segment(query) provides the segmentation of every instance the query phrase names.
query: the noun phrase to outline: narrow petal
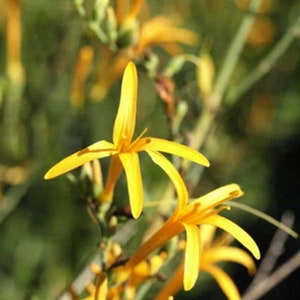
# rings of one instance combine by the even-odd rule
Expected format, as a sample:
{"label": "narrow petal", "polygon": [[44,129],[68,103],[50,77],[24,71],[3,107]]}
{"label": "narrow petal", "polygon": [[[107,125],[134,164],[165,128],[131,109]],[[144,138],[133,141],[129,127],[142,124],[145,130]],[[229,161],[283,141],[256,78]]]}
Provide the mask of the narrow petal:
{"label": "narrow petal", "polygon": [[201,267],[201,270],[203,270],[212,275],[217,282],[220,287],[229,300],[238,300],[240,299],[240,295],[238,290],[235,284],[231,278],[220,268],[214,265],[204,265],[206,266],[202,269]]}
{"label": "narrow petal", "polygon": [[199,271],[200,253],[200,247],[201,243],[199,230],[198,226],[181,223],[184,225],[186,232],[186,247],[185,251],[184,274],[184,280],[183,284],[185,290],[190,290],[195,284],[197,280]]}
{"label": "narrow petal", "polygon": [[124,22],[123,21],[124,19],[127,14],[127,10],[126,1],[122,0],[116,0],[114,6],[114,12],[115,12],[118,23]]}
{"label": "narrow petal", "polygon": [[205,224],[209,224],[214,225],[220,228],[229,233],[235,238],[251,252],[256,259],[260,259],[260,252],[258,246],[249,234],[236,224],[228,219],[219,215],[213,215],[203,220],[204,225]]}
{"label": "narrow petal", "polygon": [[115,147],[112,143],[102,140],[91,145],[65,158],[58,163],[54,166],[45,174],[44,179],[50,179],[56,177],[60,175],[68,172],[88,162],[93,160],[98,159],[112,155],[116,153]]}
{"label": "narrow petal", "polygon": [[201,207],[201,210],[206,210],[221,204],[229,200],[239,197],[243,195],[243,193],[239,185],[235,184],[229,184],[214,190],[198,198],[191,203],[200,203]]}
{"label": "narrow petal", "polygon": [[113,134],[113,141],[115,145],[119,145],[122,140],[126,139],[130,142],[134,133],[136,117],[137,101],[137,89],[138,83],[137,74],[135,66],[132,62],[129,62],[125,70],[122,82],[120,102],[117,114],[114,125]]}
{"label": "narrow petal", "polygon": [[253,258],[245,251],[241,249],[236,247],[231,247],[225,246],[223,247],[219,247],[208,249],[210,250],[204,253],[203,254],[203,261],[207,260],[211,263],[222,261],[229,261],[237,263],[246,267],[249,273],[252,274],[256,271],[256,267]]}
{"label": "narrow petal", "polygon": [[194,162],[208,167],[210,165],[209,162],[206,157],[197,151],[189,147],[175,142],[157,138],[150,137],[151,141],[146,145],[147,149],[152,150],[169,153],[174,155],[179,156]]}
{"label": "narrow petal", "polygon": [[203,246],[205,247],[209,247],[211,244],[214,238],[215,234],[217,228],[214,226],[205,224],[201,224],[199,230],[200,228],[200,233]]}
{"label": "narrow petal", "polygon": [[100,202],[111,202],[113,199],[115,186],[118,179],[123,169],[123,166],[120,160],[119,155],[114,155],[111,160],[109,168],[109,170],[104,189],[103,190],[100,194],[99,197]]}
{"label": "narrow petal", "polygon": [[130,153],[125,153],[118,155],[122,163],[126,176],[130,203],[132,214],[134,218],[138,218],[142,211],[143,205],[143,190],[141,174],[140,169],[140,165],[139,161],[138,154],[134,152]]}
{"label": "narrow petal", "polygon": [[95,299],[99,300],[103,299],[107,299],[106,298],[108,292],[108,288],[107,277],[105,273],[101,273],[97,278],[99,283],[98,284],[96,295]]}
{"label": "narrow petal", "polygon": [[139,13],[141,9],[142,3],[143,5],[144,0],[133,0],[130,9],[129,13],[127,17],[130,18],[136,18]]}
{"label": "narrow petal", "polygon": [[141,27],[140,37],[138,46],[141,52],[154,45],[158,45],[162,47],[172,44],[173,46],[177,46],[176,49],[179,49],[174,53],[178,54],[182,51],[178,44],[179,43],[187,44],[192,45],[196,44],[198,40],[198,35],[190,30],[182,29],[175,27],[171,19],[163,16],[158,16],[152,18],[145,21]]}
{"label": "narrow petal", "polygon": [[146,150],[149,155],[153,161],[155,163],[161,167],[169,177],[173,184],[174,184],[178,197],[178,201],[177,210],[180,211],[186,204],[188,199],[188,195],[186,187],[180,175],[177,170],[171,162],[161,154],[159,152],[150,150]]}

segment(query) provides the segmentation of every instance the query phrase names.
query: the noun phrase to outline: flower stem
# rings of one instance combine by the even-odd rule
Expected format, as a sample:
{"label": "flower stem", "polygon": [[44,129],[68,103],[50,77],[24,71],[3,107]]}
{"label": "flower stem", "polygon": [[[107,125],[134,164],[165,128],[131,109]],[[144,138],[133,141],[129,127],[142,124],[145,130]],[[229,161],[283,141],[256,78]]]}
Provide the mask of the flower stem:
{"label": "flower stem", "polygon": [[227,87],[232,74],[237,64],[243,50],[248,34],[254,22],[256,15],[255,15],[260,6],[262,0],[252,0],[249,6],[248,13],[244,17],[240,26],[231,44],[225,57],[224,63],[215,82],[213,94],[218,95],[218,98],[222,99],[225,91]]}
{"label": "flower stem", "polygon": [[[249,12],[245,15],[233,40],[230,45],[223,64],[215,82],[211,95],[206,100],[201,114],[198,118],[192,134],[193,140],[190,146],[195,149],[200,149],[204,142],[215,118],[218,112],[226,90],[229,81],[241,55],[249,32],[255,19],[255,14],[259,7],[262,0],[252,0],[249,6]],[[182,168],[186,173],[190,166],[190,161],[184,161]]]}
{"label": "flower stem", "polygon": [[169,219],[166,223],[139,248],[133,255],[129,260],[126,265],[127,265],[127,267],[131,268],[135,267],[138,263],[147,258],[150,253],[159,248],[169,241],[172,237],[177,235],[184,230],[184,226],[179,222]]}
{"label": "flower stem", "polygon": [[297,238],[299,237],[298,233],[293,230],[284,224],[270,216],[256,209],[242,203],[234,202],[236,201],[231,201],[230,204],[230,206],[243,210],[264,220],[282,230],[291,236],[295,238]]}
{"label": "flower stem", "polygon": [[280,40],[263,60],[261,60],[253,71],[237,85],[230,90],[227,97],[226,101],[229,104],[233,104],[237,100],[244,94],[258,81],[265,75],[268,73],[273,66],[288,48],[295,39],[295,38],[299,37],[300,31],[300,13],[295,21],[289,28]]}

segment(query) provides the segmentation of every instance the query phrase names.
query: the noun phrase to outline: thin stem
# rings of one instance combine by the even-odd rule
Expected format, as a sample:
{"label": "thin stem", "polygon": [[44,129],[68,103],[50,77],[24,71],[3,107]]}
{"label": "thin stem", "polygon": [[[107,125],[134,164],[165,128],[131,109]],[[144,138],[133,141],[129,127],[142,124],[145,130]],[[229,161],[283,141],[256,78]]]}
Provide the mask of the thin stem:
{"label": "thin stem", "polygon": [[[278,228],[271,242],[269,248],[264,257],[256,273],[254,278],[251,283],[248,287],[245,295],[251,292],[252,288],[253,288],[260,282],[268,277],[271,273],[279,257],[284,251],[284,245],[288,237],[288,233],[279,229]],[[289,212],[285,212],[282,216],[281,223],[288,227],[292,227],[294,222],[294,214]]]}
{"label": "thin stem", "polygon": [[294,23],[289,28],[283,36],[270,52],[264,59],[260,61],[254,70],[237,85],[230,90],[228,96],[226,100],[229,104],[233,103],[246,93],[251,87],[265,75],[266,75],[278,60],[290,46],[295,39],[295,38],[299,37],[300,31],[300,13]]}
{"label": "thin stem", "polygon": [[81,270],[79,274],[69,287],[68,290],[64,291],[58,298],[58,300],[69,300],[74,299],[73,296],[74,294],[77,295],[81,293],[86,285],[94,280],[95,276],[95,275],[91,270],[89,265],[94,264],[101,265],[101,261],[99,253],[93,257],[93,259],[83,268],[85,269]]}
{"label": "thin stem", "polygon": [[8,82],[7,98],[4,107],[3,131],[5,132],[5,137],[6,141],[3,145],[7,152],[14,155],[17,160],[24,154],[24,142],[22,133],[20,132],[21,104],[25,80],[25,75],[21,59],[22,43],[22,32],[21,15],[20,0],[11,0],[7,2],[7,13],[6,36],[6,49],[7,67],[6,65]]}
{"label": "thin stem", "polygon": [[[255,19],[255,14],[259,7],[262,0],[252,0],[249,7],[249,13],[245,15],[239,28],[227,52],[223,65],[216,79],[211,95],[205,100],[205,104],[202,113],[198,118],[192,134],[193,140],[190,146],[196,149],[200,149],[205,140],[206,137],[219,110],[226,88],[243,50],[249,32]],[[182,167],[185,172],[189,169],[191,163],[185,160]]]}
{"label": "thin stem", "polygon": [[262,0],[252,0],[249,6],[249,12],[245,16],[233,41],[232,42],[226,55],[224,63],[218,77],[217,77],[214,89],[214,93],[218,95],[221,99],[230,79],[233,72],[237,64],[240,57],[246,41],[249,32],[252,26],[255,19],[255,14],[260,6]]}
{"label": "thin stem", "polygon": [[231,201],[229,205],[233,207],[238,208],[245,211],[262,219],[275,226],[280,229],[284,231],[288,234],[295,238],[298,238],[298,233],[293,230],[284,224],[280,222],[268,215],[256,209],[244,204],[233,201]]}
{"label": "thin stem", "polygon": [[276,286],[298,268],[300,267],[300,251],[298,251],[295,255],[291,257],[288,261],[283,264],[275,271],[269,276],[259,283],[246,295],[241,299],[243,300],[252,300],[261,298],[263,296],[274,287]]}
{"label": "thin stem", "polygon": [[10,213],[12,213],[22,199],[32,183],[32,179],[30,178],[21,184],[16,186],[12,186],[5,194],[1,199],[0,204],[0,224],[8,217]]}

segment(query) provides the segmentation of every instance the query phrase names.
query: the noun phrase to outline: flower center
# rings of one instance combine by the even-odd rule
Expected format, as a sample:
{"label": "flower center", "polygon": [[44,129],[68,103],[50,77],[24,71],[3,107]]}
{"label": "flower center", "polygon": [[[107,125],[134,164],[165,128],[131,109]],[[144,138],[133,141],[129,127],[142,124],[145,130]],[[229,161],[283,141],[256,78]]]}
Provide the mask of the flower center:
{"label": "flower center", "polygon": [[143,135],[147,132],[147,128],[145,128],[142,132],[132,143],[128,143],[128,139],[127,141],[124,137],[124,143],[122,138],[121,147],[119,148],[119,152],[137,152],[142,151],[144,150],[144,146],[150,142],[152,140],[149,138],[142,138]]}

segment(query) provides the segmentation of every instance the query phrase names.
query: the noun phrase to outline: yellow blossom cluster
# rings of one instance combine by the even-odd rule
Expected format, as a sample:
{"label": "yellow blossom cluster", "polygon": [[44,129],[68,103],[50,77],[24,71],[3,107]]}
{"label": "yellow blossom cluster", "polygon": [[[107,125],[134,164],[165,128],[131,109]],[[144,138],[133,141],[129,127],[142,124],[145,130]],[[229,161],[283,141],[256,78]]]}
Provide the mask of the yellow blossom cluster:
{"label": "yellow blossom cluster", "polygon": [[[74,105],[80,106],[84,101],[84,92],[85,88],[84,83],[87,79],[88,74],[91,70],[94,57],[95,59],[95,70],[94,79],[89,94],[90,99],[96,101],[102,100],[106,95],[112,84],[120,78],[128,62],[133,60],[138,61],[151,58],[151,48],[156,45],[163,49],[168,53],[172,55],[183,53],[180,44],[193,45],[197,43],[199,35],[187,29],[178,28],[174,19],[161,15],[144,19],[141,15],[142,8],[147,11],[147,3],[143,0],[117,0],[112,4],[108,1],[98,1],[99,5],[95,7],[99,16],[97,22],[93,22],[90,26],[103,43],[95,54],[92,47],[88,45],[84,45],[80,51],[75,71],[71,94],[71,99]],[[99,27],[100,22],[103,26]]]}
{"label": "yellow blossom cluster", "polygon": [[99,194],[99,206],[109,207],[114,199],[114,190],[117,181],[123,169],[126,176],[131,212],[134,218],[139,218],[143,209],[143,188],[139,157],[139,153],[145,151],[150,157],[154,163],[161,167],[168,176],[173,184],[177,194],[177,204],[175,209],[161,227],[132,254],[127,260],[119,262],[117,258],[122,251],[104,251],[110,255],[103,256],[106,263],[97,276],[96,283],[89,288],[90,299],[134,299],[136,291],[142,283],[157,276],[159,269],[167,261],[168,253],[160,250],[172,239],[185,231],[186,240],[183,261],[178,270],[178,275],[172,277],[158,295],[156,299],[166,299],[174,295],[183,286],[185,290],[190,290],[197,281],[199,270],[208,272],[215,278],[226,295],[231,299],[238,299],[238,292],[233,282],[215,263],[219,261],[235,261],[247,267],[250,272],[255,269],[253,261],[245,251],[214,242],[212,236],[204,232],[203,226],[208,225],[214,228],[219,228],[227,232],[247,248],[255,258],[260,259],[260,252],[255,242],[243,229],[233,222],[219,214],[222,210],[231,208],[225,202],[242,196],[243,192],[237,184],[230,184],[217,189],[196,199],[189,199],[188,191],[181,176],[175,167],[161,152],[172,154],[205,166],[209,166],[209,162],[201,153],[184,145],[175,142],[154,137],[144,137],[146,130],[134,138],[136,120],[138,79],[135,64],[130,61],[125,70],[122,83],[120,102],[113,129],[112,142],[101,140],[67,157],[54,166],[45,174],[45,179],[50,179],[70,171],[88,162],[107,157],[111,157],[110,167],[104,188]]}

